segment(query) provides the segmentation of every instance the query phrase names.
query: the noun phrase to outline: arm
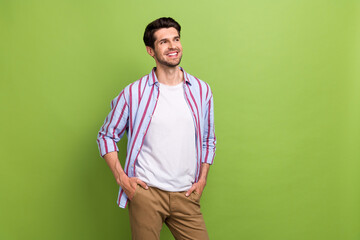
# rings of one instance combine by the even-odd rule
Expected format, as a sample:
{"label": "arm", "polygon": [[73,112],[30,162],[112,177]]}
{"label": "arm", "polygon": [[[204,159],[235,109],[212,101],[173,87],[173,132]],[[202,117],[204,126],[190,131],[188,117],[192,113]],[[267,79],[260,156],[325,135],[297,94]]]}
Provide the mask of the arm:
{"label": "arm", "polygon": [[214,116],[213,97],[211,93],[207,102],[204,117],[204,132],[202,144],[202,163],[200,169],[200,173],[199,177],[198,182],[194,183],[190,189],[186,192],[186,196],[189,196],[194,190],[201,195],[206,185],[207,177],[209,170],[210,166],[213,162],[215,154],[216,144],[216,140],[214,126]]}
{"label": "arm", "polygon": [[206,106],[204,117],[204,131],[202,145],[202,163],[203,163],[213,164],[214,156],[215,158],[216,142],[215,130],[214,117],[214,107],[213,98],[212,94],[211,94]]}
{"label": "arm", "polygon": [[99,147],[100,155],[104,158],[112,172],[116,180],[117,184],[121,186],[130,200],[131,200],[135,192],[136,186],[138,184],[147,189],[146,184],[140,180],[136,178],[129,178],[124,171],[119,161],[117,152],[119,151],[116,143],[121,139],[125,132],[128,126],[128,120],[129,112],[127,102],[125,98],[124,91],[122,91],[111,103],[111,110],[106,119],[103,125],[100,129],[98,136],[97,141]]}
{"label": "arm", "polygon": [[103,125],[101,127],[97,137],[97,141],[101,157],[102,156],[103,158],[105,154],[119,150],[116,144],[123,136],[128,127],[128,121],[129,111],[127,103],[124,95],[124,89],[111,103],[111,110],[105,120]]}
{"label": "arm", "polygon": [[104,156],[103,156],[105,160],[112,172],[116,180],[117,184],[121,186],[124,190],[126,194],[129,198],[131,200],[135,192],[136,186],[137,185],[141,185],[144,189],[148,189],[148,186],[144,182],[139,179],[135,177],[129,178],[124,171],[119,161],[117,152],[116,151],[105,154]]}

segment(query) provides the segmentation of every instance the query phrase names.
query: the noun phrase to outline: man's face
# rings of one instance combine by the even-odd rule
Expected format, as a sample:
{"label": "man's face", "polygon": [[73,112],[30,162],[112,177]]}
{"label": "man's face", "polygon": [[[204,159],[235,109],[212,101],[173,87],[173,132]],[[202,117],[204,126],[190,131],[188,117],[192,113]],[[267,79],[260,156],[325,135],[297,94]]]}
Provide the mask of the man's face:
{"label": "man's face", "polygon": [[154,33],[155,40],[154,45],[154,49],[147,47],[147,50],[150,55],[153,56],[157,64],[157,66],[162,65],[169,67],[175,67],[179,65],[182,57],[182,46],[180,40],[179,34],[175,28],[171,27],[172,28],[162,28],[158,30]]}

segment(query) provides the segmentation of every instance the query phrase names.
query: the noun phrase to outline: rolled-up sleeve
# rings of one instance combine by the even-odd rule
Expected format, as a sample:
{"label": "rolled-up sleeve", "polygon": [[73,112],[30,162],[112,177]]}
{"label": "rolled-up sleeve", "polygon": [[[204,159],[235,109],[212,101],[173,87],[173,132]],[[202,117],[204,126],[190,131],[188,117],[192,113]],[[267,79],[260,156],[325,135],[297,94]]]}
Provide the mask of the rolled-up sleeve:
{"label": "rolled-up sleeve", "polygon": [[105,119],[104,123],[101,127],[97,137],[97,142],[101,157],[110,152],[119,151],[116,143],[122,138],[125,132],[128,127],[128,112],[129,114],[128,105],[124,94],[123,90],[111,103],[111,110]]}
{"label": "rolled-up sleeve", "polygon": [[215,158],[216,140],[215,132],[214,115],[214,108],[213,97],[211,93],[209,100],[207,101],[204,118],[204,133],[202,147],[202,163],[204,163],[213,164],[214,156]]}

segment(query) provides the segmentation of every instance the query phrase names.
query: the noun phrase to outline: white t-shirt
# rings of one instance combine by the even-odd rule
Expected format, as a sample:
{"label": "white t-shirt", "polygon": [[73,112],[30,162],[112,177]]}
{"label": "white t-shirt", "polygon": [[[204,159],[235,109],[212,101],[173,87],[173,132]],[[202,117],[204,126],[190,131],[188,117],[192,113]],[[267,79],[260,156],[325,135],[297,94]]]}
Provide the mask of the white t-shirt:
{"label": "white t-shirt", "polygon": [[196,162],[195,135],[195,129],[192,115],[189,107],[185,99],[184,86],[184,82],[174,86],[165,85],[160,83],[159,95],[158,102],[136,163],[136,176],[150,186],[172,192],[189,190],[195,178]]}

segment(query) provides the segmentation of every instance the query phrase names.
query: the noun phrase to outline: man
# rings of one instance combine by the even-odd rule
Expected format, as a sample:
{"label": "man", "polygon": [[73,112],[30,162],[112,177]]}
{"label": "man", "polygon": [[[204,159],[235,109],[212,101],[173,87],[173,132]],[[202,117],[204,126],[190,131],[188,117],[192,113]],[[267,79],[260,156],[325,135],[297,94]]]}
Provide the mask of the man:
{"label": "man", "polygon": [[[143,39],[146,46],[147,53],[154,58],[156,66],[149,74],[129,85],[111,102],[111,110],[99,132],[97,140],[101,156],[105,159],[120,187],[117,202],[120,207],[125,208],[128,203],[132,238],[144,240],[158,239],[164,221],[176,239],[208,239],[208,235],[200,208],[200,198],[206,184],[207,175],[215,155],[215,145],[216,141],[214,130],[213,99],[211,89],[206,83],[187,73],[179,66],[182,56],[182,46],[180,40],[180,25],[171,18],[160,18],[150,23],[146,28]],[[116,144],[122,137],[126,130],[128,138],[126,162],[124,168],[120,165],[117,154],[118,148]]]}

